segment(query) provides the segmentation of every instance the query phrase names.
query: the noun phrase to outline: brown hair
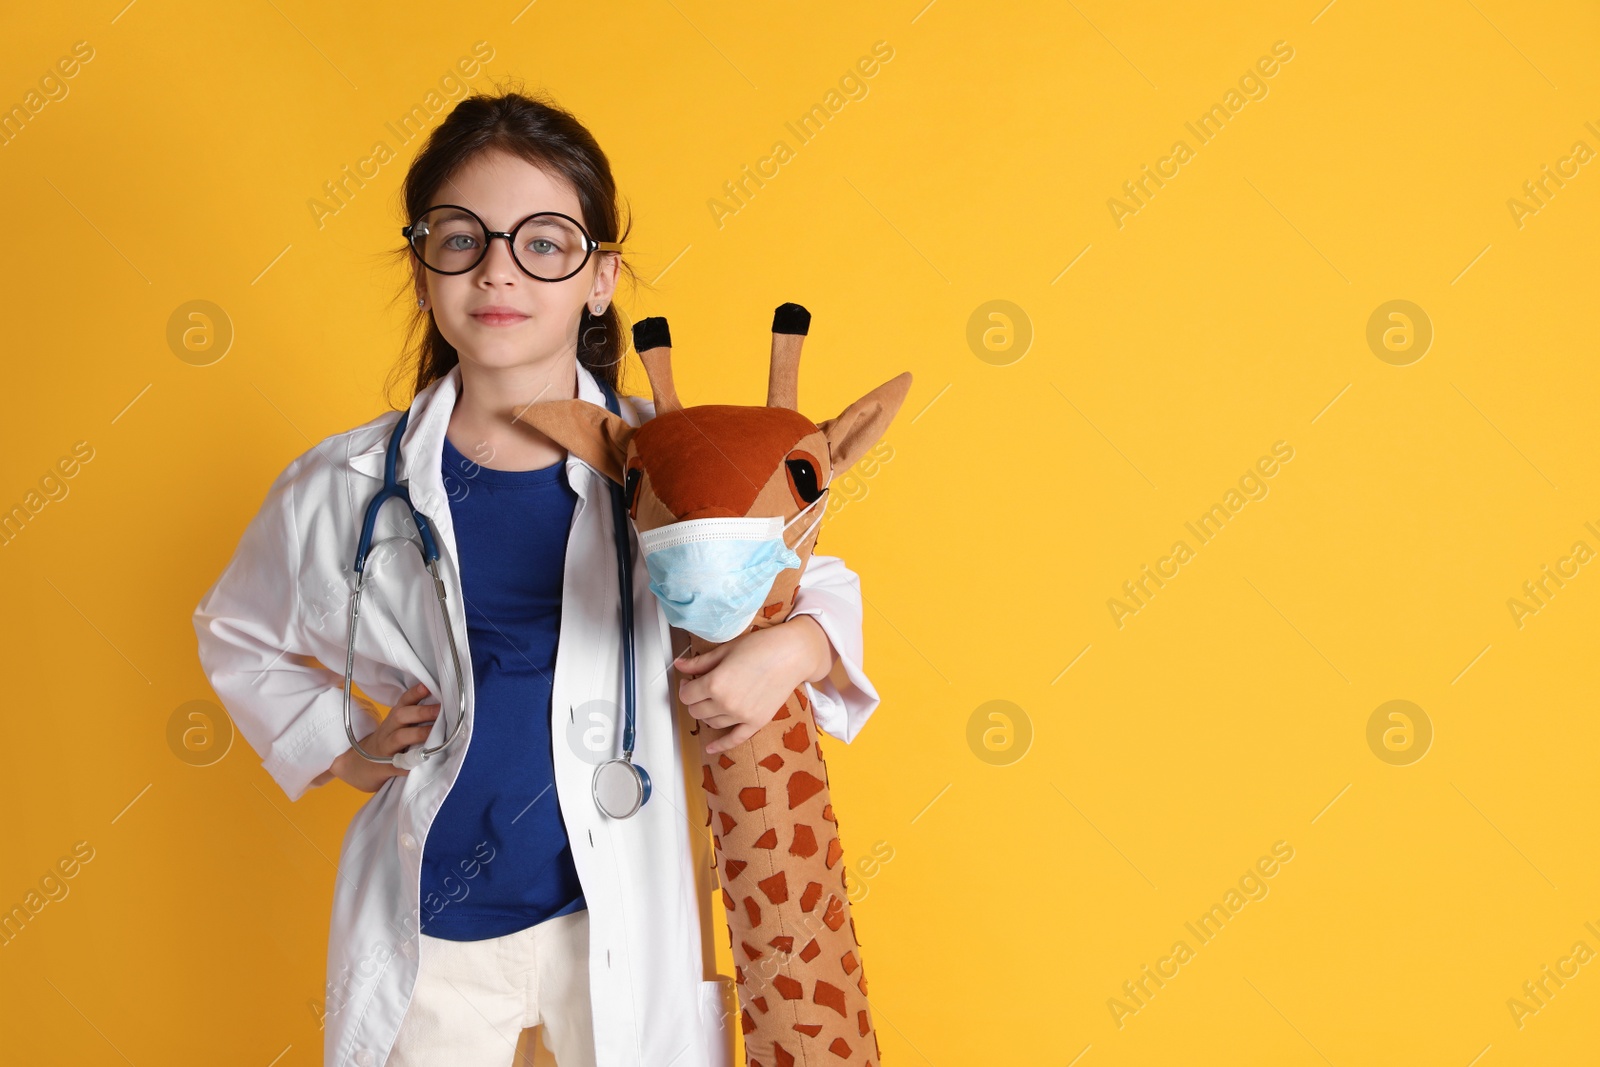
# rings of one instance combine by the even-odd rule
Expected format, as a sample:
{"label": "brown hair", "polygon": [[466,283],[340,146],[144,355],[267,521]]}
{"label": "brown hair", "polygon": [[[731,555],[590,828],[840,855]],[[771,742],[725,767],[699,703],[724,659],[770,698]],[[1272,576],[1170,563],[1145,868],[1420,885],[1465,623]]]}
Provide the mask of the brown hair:
{"label": "brown hair", "polygon": [[[532,98],[517,89],[498,89],[493,93],[479,92],[462,100],[430,134],[408,169],[400,195],[406,223],[422,214],[441,185],[461,166],[484,152],[498,150],[517,156],[566,181],[574,189],[581,207],[581,221],[596,240],[624,242],[633,223],[621,224],[615,183],[607,157],[587,128],[570,113],[548,100]],[[431,313],[415,306],[414,279],[409,275],[397,300],[409,309],[404,356],[389,376],[388,393],[410,378],[413,396],[457,366],[460,354],[440,332]],[[577,360],[615,390],[619,388],[621,361],[626,349],[621,315],[612,299],[603,314],[594,316],[586,305],[580,318]],[[636,288],[641,282],[629,263],[619,255],[619,270]],[[414,271],[413,252],[404,243],[395,254]]]}

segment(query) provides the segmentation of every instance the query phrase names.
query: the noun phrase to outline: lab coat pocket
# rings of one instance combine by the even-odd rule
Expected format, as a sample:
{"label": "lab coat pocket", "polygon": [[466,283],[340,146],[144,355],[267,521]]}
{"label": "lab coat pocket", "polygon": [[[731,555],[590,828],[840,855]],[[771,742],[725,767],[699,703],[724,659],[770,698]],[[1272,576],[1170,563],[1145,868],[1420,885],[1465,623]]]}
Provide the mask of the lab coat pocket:
{"label": "lab coat pocket", "polygon": [[733,988],[732,980],[719,974],[715,979],[701,982],[700,1014],[703,1021],[710,1067],[732,1067],[734,1048],[732,1022],[737,1017],[738,1007]]}

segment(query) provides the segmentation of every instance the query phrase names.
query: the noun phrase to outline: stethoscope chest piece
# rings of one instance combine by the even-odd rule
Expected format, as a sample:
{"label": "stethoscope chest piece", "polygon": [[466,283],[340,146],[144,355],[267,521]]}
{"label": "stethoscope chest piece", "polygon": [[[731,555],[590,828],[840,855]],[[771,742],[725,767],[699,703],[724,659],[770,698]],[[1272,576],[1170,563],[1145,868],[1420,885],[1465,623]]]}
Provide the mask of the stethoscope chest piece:
{"label": "stethoscope chest piece", "polygon": [[609,817],[618,819],[630,817],[640,809],[650,796],[651,786],[649,776],[643,768],[635,765],[627,757],[618,757],[605,761],[596,767],[592,783],[593,795],[599,809]]}

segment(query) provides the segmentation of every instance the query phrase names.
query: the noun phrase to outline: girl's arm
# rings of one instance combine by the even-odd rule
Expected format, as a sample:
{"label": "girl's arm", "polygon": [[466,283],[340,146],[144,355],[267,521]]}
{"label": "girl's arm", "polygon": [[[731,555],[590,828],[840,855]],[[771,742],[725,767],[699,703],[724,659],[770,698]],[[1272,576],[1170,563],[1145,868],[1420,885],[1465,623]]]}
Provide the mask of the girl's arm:
{"label": "girl's arm", "polygon": [[680,676],[678,693],[689,714],[716,728],[733,727],[729,733],[706,744],[707,755],[739,746],[770,721],[796,687],[804,684],[818,729],[848,743],[852,741],[880,700],[862,668],[862,603],[857,576],[834,557],[813,555],[803,571],[790,616],[783,623],[745,634],[699,655],[684,655],[673,661]]}
{"label": "girl's arm", "polygon": [[848,743],[855,738],[881,700],[864,672],[863,607],[859,577],[837,557],[813,554],[803,570],[787,625],[806,615],[820,626],[832,649],[833,661],[828,673],[818,681],[807,680],[805,685],[818,729]]}
{"label": "girl's arm", "polygon": [[[312,451],[294,461],[272,485],[262,506],[246,528],[232,559],[193,613],[200,661],[211,685],[242,734],[292,802],[314,785],[326,781],[335,760],[350,747],[342,722],[342,675],[315,661],[300,620],[301,541],[294,505],[294,485],[307,462],[323,462]],[[352,717],[358,739],[375,731],[378,721],[365,707],[353,700]]]}

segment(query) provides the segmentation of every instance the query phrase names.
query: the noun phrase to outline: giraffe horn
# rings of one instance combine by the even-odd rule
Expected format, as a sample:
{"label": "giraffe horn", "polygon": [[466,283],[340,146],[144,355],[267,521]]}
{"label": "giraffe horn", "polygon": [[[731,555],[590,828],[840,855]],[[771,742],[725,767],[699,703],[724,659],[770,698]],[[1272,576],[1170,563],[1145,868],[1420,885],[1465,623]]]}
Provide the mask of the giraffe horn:
{"label": "giraffe horn", "polygon": [[656,414],[682,409],[682,405],[675,391],[671,368],[671,341],[666,317],[652,316],[640,320],[633,325],[634,347],[645,367],[652,391]]}
{"label": "giraffe horn", "polygon": [[772,328],[773,332],[767,406],[798,410],[798,384],[799,362],[802,345],[809,328],[810,312],[797,303],[784,303],[775,309]]}

